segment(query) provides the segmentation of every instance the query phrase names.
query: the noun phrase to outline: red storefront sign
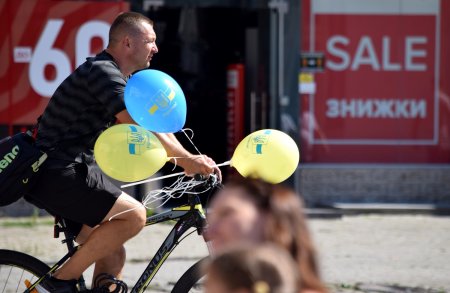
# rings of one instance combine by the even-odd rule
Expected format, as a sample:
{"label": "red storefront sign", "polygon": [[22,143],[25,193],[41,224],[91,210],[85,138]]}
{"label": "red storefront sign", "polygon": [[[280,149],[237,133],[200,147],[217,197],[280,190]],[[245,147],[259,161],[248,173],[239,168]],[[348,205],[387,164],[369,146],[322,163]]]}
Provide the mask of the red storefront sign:
{"label": "red storefront sign", "polygon": [[17,1],[0,1],[0,49],[2,57],[0,61],[0,124],[7,125],[11,133],[12,125],[23,124],[33,124],[35,120],[43,111],[55,89],[74,69],[84,61],[86,57],[91,56],[103,49],[107,45],[109,26],[119,12],[129,11],[129,4],[124,1],[65,1],[43,0],[19,0]]}
{"label": "red storefront sign", "polygon": [[413,0],[387,1],[329,0],[313,0],[305,6],[309,13],[304,15],[303,23],[308,33],[303,35],[302,51],[324,52],[326,61],[325,71],[315,75],[316,93],[302,97],[302,136],[307,154],[306,159],[312,162],[448,162],[449,157],[448,134],[442,134],[442,127],[449,124],[449,109],[442,106],[441,95],[449,92],[448,82],[442,83],[442,78],[449,77],[448,60],[445,53],[450,39],[441,32],[448,20],[443,15],[450,15],[449,6],[438,0],[417,1]]}

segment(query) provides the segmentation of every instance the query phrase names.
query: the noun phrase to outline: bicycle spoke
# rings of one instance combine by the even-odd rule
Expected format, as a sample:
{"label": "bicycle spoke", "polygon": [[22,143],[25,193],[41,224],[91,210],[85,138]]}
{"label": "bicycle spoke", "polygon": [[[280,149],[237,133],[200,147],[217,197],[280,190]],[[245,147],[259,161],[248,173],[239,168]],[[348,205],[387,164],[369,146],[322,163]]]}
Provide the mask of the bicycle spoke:
{"label": "bicycle spoke", "polygon": [[19,281],[17,285],[16,292],[16,293],[19,292],[19,288],[21,283],[22,283],[22,280],[25,270],[22,270],[22,273]]}
{"label": "bicycle spoke", "polygon": [[6,289],[6,286],[8,282],[11,275],[12,270],[12,266],[9,271],[8,276],[6,279],[4,287],[2,291],[2,293],[4,293]]}
{"label": "bicycle spoke", "polygon": [[32,283],[38,278],[36,276],[25,269],[11,265],[2,264],[0,267],[0,292],[5,293],[24,292],[27,288],[25,283],[26,279]]}

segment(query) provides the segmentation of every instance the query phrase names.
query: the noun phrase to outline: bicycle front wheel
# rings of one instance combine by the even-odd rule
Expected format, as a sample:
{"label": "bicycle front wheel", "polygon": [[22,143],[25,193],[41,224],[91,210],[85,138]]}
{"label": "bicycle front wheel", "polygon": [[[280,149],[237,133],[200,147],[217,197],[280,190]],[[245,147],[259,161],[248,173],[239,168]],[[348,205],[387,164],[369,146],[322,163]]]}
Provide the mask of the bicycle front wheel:
{"label": "bicycle front wheel", "polygon": [[20,252],[8,250],[0,250],[0,293],[24,292],[27,288],[27,284],[31,284],[47,273],[51,268],[41,261],[31,256]]}
{"label": "bicycle front wheel", "polygon": [[198,261],[187,270],[181,277],[177,282],[171,292],[172,293],[197,293],[203,292],[203,284],[205,273],[203,270],[205,264],[209,261],[209,257],[204,257]]}

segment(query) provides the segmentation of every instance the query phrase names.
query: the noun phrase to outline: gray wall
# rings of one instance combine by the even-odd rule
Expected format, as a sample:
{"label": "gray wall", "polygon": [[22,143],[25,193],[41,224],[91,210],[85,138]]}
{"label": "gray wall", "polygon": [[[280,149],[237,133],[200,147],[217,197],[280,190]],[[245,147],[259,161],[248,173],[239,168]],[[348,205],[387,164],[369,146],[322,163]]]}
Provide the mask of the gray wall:
{"label": "gray wall", "polygon": [[302,195],[309,206],[320,205],[330,205],[334,203],[411,203],[432,204],[450,206],[450,166],[446,165],[342,165],[303,164],[298,171],[298,190]]}

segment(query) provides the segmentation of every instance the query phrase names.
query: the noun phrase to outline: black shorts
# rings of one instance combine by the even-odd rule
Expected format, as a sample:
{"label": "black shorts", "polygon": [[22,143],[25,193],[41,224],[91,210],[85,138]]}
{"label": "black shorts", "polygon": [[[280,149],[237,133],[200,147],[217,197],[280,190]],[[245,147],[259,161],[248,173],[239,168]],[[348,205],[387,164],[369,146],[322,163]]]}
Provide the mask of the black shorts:
{"label": "black shorts", "polygon": [[62,161],[54,159],[48,159],[43,166],[36,184],[25,198],[32,203],[53,215],[63,217],[72,233],[76,235],[79,233],[83,224],[94,227],[102,222],[122,192],[122,191],[109,180],[107,176],[102,173],[97,164],[78,163],[62,164]]}

